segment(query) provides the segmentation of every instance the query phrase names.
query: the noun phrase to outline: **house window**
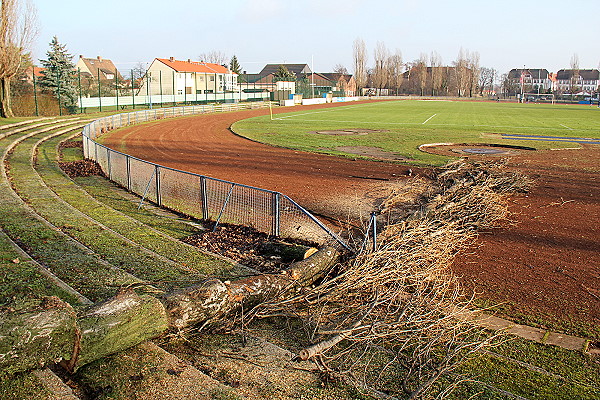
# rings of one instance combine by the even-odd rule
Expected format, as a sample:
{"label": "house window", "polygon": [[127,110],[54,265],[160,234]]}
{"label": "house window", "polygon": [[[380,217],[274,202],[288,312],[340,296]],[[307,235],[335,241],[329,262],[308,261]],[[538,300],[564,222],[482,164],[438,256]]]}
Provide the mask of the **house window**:
{"label": "house window", "polygon": [[204,76],[202,75],[199,76],[199,81],[204,81]]}
{"label": "house window", "polygon": [[210,76],[210,81],[213,82],[215,81],[215,76],[213,75]]}
{"label": "house window", "polygon": [[177,92],[179,92],[176,94],[181,95],[183,94],[183,90],[179,89],[178,90]]}

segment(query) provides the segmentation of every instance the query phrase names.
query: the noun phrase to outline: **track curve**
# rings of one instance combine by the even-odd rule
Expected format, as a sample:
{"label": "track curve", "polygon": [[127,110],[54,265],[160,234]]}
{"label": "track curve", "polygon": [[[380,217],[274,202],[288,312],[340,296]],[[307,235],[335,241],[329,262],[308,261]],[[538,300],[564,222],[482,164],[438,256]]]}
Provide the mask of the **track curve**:
{"label": "track curve", "polygon": [[[356,217],[369,212],[389,193],[392,187],[406,180],[408,166],[393,163],[336,157],[281,148],[255,142],[233,134],[229,128],[235,122],[242,119],[268,114],[268,110],[261,109],[226,113],[208,114],[134,126],[111,133],[103,138],[103,143],[109,147],[149,161],[174,168],[280,192],[289,196],[311,211],[337,218]],[[303,106],[302,110],[313,108],[334,107],[338,104],[316,106]],[[287,107],[283,109],[273,109],[274,113],[290,112],[296,109]]]}

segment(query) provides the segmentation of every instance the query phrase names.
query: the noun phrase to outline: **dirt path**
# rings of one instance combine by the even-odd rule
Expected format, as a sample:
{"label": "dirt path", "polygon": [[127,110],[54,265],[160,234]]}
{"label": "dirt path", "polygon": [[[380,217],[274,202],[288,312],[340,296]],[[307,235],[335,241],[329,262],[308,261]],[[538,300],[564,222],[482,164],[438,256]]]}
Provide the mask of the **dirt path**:
{"label": "dirt path", "polygon": [[[478,242],[479,247],[457,259],[453,267],[467,285],[481,293],[481,297],[502,302],[512,315],[523,314],[525,322],[534,323],[539,317],[554,321],[573,332],[600,336],[600,146],[588,145],[585,149],[520,153],[511,159],[511,166],[535,178],[538,184],[529,195],[512,198],[511,206],[516,224],[512,227],[482,234]],[[346,159],[277,148],[253,142],[233,135],[228,128],[236,120],[267,114],[268,110],[251,110],[241,112],[204,115],[135,126],[110,135],[105,141],[107,145],[144,159],[172,167],[259,187],[280,191],[315,212],[340,218],[368,213],[375,203],[387,195],[393,183],[405,181],[408,167],[400,164]],[[275,112],[290,112],[288,107]],[[415,173],[423,172],[413,167]]]}
{"label": "dirt path", "polygon": [[557,321],[577,332],[584,324],[600,338],[600,146],[586,145],[585,149],[536,152],[524,152],[510,159],[510,166],[536,179],[536,186],[529,195],[512,198],[510,207],[516,224],[506,229],[481,234],[478,248],[456,260],[454,270],[463,277],[465,282],[478,291],[485,297],[504,304],[511,314],[520,313],[527,315],[530,322],[534,322],[539,317]]}
{"label": "dirt path", "polygon": [[[249,110],[240,112],[209,114],[139,125],[111,134],[102,142],[110,147],[147,160],[171,167],[244,184],[277,191],[287,195],[306,208],[314,212],[345,219],[350,215],[355,216],[361,213],[368,215],[376,203],[387,196],[392,185],[396,182],[405,180],[408,167],[398,164],[341,158],[273,147],[251,141],[232,134],[228,128],[237,120],[268,114],[269,110]],[[273,112],[291,112],[293,108],[284,108]],[[313,107],[302,107],[303,111]]]}

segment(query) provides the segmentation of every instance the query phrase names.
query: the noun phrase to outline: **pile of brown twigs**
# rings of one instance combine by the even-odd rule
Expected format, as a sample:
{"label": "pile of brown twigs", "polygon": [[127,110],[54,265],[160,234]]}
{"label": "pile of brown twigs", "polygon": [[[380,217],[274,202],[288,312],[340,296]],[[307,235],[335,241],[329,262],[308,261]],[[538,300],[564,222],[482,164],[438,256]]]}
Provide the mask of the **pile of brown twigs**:
{"label": "pile of brown twigs", "polygon": [[430,183],[421,178],[415,179],[414,189],[405,196],[398,192],[384,203],[384,213],[404,207],[412,211],[403,218],[387,226],[379,237],[376,251],[364,253],[334,269],[314,287],[299,290],[276,300],[264,303],[254,310],[255,317],[286,314],[301,318],[309,328],[312,344],[300,353],[301,358],[314,360],[319,368],[383,399],[392,396],[415,399],[430,393],[440,379],[444,379],[444,385],[437,385],[436,395],[442,398],[464,379],[450,373],[462,363],[498,341],[498,336],[487,333],[474,322],[478,318],[472,303],[472,296],[465,295],[458,280],[448,268],[459,251],[472,244],[478,230],[496,227],[508,219],[507,197],[509,193],[525,191],[533,184],[530,179],[518,173],[506,173],[504,163],[472,163],[458,161],[441,168]]}

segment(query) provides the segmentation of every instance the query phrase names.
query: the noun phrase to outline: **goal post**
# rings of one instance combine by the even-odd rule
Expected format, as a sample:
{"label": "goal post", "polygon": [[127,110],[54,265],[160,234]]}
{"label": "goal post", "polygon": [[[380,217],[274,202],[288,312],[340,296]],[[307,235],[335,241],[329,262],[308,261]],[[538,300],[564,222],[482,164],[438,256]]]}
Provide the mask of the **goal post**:
{"label": "goal post", "polygon": [[550,102],[555,105],[555,96],[554,94],[542,93],[524,93],[522,99],[522,101],[527,102],[534,102],[536,103],[543,102],[545,103]]}

